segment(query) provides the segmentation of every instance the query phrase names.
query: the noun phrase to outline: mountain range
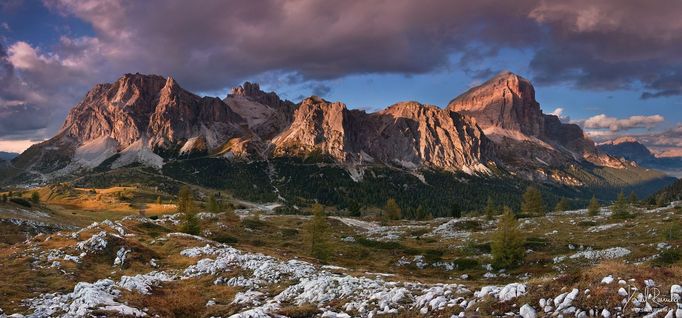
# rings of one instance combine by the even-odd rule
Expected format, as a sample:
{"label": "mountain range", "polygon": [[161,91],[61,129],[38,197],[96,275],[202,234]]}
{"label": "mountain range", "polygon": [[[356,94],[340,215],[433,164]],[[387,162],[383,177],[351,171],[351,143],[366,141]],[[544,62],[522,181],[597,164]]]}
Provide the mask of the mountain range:
{"label": "mountain range", "polygon": [[[303,170],[299,166],[307,163],[308,179],[325,169],[334,169],[336,177],[357,183],[368,182],[386,174],[401,174],[413,179],[406,183],[418,187],[433,187],[435,183],[424,176],[449,175],[454,184],[465,180],[505,180],[513,189],[524,183],[536,183],[562,191],[578,191],[589,197],[595,189],[613,189],[600,194],[610,195],[623,188],[641,189],[669,184],[672,180],[659,172],[642,168],[630,161],[610,155],[598,148],[577,125],[562,123],[557,116],[544,114],[535,98],[535,90],[530,81],[510,72],[503,72],[455,98],[444,108],[412,101],[397,103],[375,113],[352,109],[340,102],[331,102],[314,95],[297,103],[282,99],[275,93],[262,91],[259,85],[247,82],[231,91],[224,99],[198,96],[182,88],[173,78],[154,75],[127,74],[113,83],[95,85],[69,113],[61,130],[51,139],[32,146],[13,160],[1,172],[5,184],[41,183],[65,180],[85,180],[94,173],[144,167],[146,172],[185,181],[210,166],[213,172],[239,167],[239,173],[250,171],[249,177],[260,191],[276,193],[282,200],[295,200],[283,197],[280,188],[296,179],[280,164],[297,165],[297,173]],[[331,185],[329,191],[339,190],[338,185]],[[344,181],[344,189],[355,186]],[[194,181],[201,184],[211,177]],[[320,199],[316,193],[310,199]]]}
{"label": "mountain range", "polygon": [[646,146],[641,143],[634,137],[627,136],[618,138],[614,140],[600,143],[597,148],[602,152],[618,158],[635,162],[639,165],[643,167],[659,170],[673,176],[678,177],[682,177],[682,157],[659,157],[652,153]]}

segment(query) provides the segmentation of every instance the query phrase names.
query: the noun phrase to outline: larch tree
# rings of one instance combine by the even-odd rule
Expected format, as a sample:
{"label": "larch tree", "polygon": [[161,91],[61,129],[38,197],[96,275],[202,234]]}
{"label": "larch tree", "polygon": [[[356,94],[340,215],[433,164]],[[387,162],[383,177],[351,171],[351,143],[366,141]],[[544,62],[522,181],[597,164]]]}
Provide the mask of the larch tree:
{"label": "larch tree", "polygon": [[400,219],[401,215],[401,210],[399,206],[394,198],[389,198],[386,203],[385,208],[384,206],[384,211],[387,218],[394,220]]}
{"label": "larch tree", "polygon": [[182,229],[184,233],[195,235],[199,235],[201,230],[199,221],[196,215],[196,207],[195,207],[191,191],[188,186],[182,186],[178,194],[178,212],[184,213],[185,219]]}
{"label": "larch tree", "polygon": [[601,207],[598,201],[595,196],[593,196],[589,203],[588,208],[587,206],[588,214],[591,216],[595,216],[599,214],[601,209]]}
{"label": "larch tree", "polygon": [[520,229],[515,216],[510,208],[504,207],[502,216],[500,217],[497,228],[492,237],[491,248],[493,259],[493,265],[498,268],[508,268],[520,265],[525,257],[525,238],[523,233]]}
{"label": "larch tree", "polygon": [[612,216],[613,218],[622,219],[628,218],[631,216],[628,210],[628,203],[625,197],[625,194],[621,191],[613,205],[611,207]]}
{"label": "larch tree", "polygon": [[559,212],[568,211],[570,208],[570,204],[568,200],[564,197],[561,197],[559,201],[557,203],[554,210],[557,212]]}
{"label": "larch tree", "polygon": [[33,191],[31,195],[31,199],[32,203],[37,204],[41,203],[40,202],[40,196],[39,192],[35,191]]}
{"label": "larch tree", "polygon": [[485,209],[485,215],[488,220],[492,220],[494,217],[495,213],[495,209],[496,209],[494,201],[491,196],[488,196]]}
{"label": "larch tree", "polygon": [[209,196],[208,201],[208,208],[209,212],[216,213],[218,213],[222,211],[222,209],[220,204],[216,198],[215,194],[211,193]]}
{"label": "larch tree", "polygon": [[534,215],[545,215],[545,207],[544,202],[542,198],[541,192],[535,187],[529,186],[523,196],[522,204],[521,208],[522,212],[527,214]]}
{"label": "larch tree", "polygon": [[329,231],[329,226],[326,215],[324,211],[324,207],[318,203],[312,206],[312,212],[313,216],[306,226],[306,230],[310,247],[310,255],[321,261],[326,261],[331,254],[328,242]]}

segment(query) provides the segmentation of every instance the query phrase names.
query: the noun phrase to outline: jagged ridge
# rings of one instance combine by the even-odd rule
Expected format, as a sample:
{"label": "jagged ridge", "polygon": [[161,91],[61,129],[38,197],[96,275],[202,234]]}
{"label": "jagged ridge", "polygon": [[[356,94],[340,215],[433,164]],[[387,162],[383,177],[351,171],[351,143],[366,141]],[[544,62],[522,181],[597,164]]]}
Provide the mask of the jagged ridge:
{"label": "jagged ridge", "polygon": [[62,129],[54,138],[32,147],[12,162],[15,168],[34,173],[45,180],[62,175],[93,168],[105,162],[114,168],[137,162],[158,168],[170,159],[196,155],[223,156],[229,158],[262,159],[291,156],[304,157],[316,151],[332,157],[337,163],[354,167],[379,164],[414,170],[425,168],[488,174],[499,168],[526,179],[549,181],[582,186],[582,181],[569,171],[588,164],[622,169],[630,166],[625,162],[600,153],[577,125],[561,123],[556,116],[543,114],[530,81],[512,73],[504,72],[456,98],[444,109],[415,102],[403,102],[374,113],[348,109],[343,103],[327,101],[314,95],[297,104],[281,99],[274,93],[263,92],[258,85],[247,82],[231,91],[225,99],[198,96],[181,88],[174,79],[153,75],[127,74],[113,84],[97,84],[69,114]]}

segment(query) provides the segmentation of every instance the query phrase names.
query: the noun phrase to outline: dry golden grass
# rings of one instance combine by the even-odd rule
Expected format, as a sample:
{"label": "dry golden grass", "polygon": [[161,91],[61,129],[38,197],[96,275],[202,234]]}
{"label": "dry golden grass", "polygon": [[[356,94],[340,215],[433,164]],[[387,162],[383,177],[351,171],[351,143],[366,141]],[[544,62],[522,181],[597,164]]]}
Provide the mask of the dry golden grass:
{"label": "dry golden grass", "polygon": [[[149,316],[159,315],[161,317],[177,318],[186,317],[203,317],[216,316],[227,313],[233,306],[225,306],[231,302],[236,292],[235,288],[221,285],[214,285],[211,277],[200,279],[190,279],[166,283],[162,286],[153,290],[151,295],[142,295],[138,293],[126,293],[122,299],[131,305],[138,308],[149,308]],[[214,300],[220,305],[215,308],[204,306],[210,300]]]}

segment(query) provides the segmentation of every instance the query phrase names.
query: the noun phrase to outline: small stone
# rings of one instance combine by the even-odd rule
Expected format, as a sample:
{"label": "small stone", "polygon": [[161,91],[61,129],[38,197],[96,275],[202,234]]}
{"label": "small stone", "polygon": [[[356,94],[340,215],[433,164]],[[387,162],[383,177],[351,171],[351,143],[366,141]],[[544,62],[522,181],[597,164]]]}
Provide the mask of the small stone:
{"label": "small stone", "polygon": [[611,275],[604,277],[601,281],[601,283],[605,284],[609,284],[613,282],[614,281],[614,277],[613,279],[612,275]]}
{"label": "small stone", "polygon": [[520,309],[520,310],[519,314],[524,318],[536,318],[536,313],[535,309],[528,304],[524,304]]}

